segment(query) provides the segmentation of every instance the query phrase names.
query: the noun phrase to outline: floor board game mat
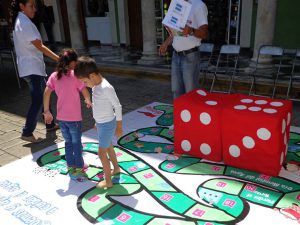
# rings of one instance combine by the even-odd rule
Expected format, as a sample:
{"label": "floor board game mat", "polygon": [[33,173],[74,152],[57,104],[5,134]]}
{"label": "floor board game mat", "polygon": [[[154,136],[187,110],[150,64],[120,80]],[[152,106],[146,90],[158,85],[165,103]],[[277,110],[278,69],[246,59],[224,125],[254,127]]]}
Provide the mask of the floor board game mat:
{"label": "floor board game mat", "polygon": [[64,143],[52,146],[0,168],[0,224],[6,224],[21,225],[25,224],[36,225],[55,225],[68,224],[79,225],[92,224],[111,225],[115,224],[136,225],[228,225],[239,224],[243,225],[264,224],[281,225],[298,224],[300,216],[300,129],[296,127],[291,128],[290,138],[286,164],[277,177],[272,177],[210,161],[185,155],[174,155],[173,105],[155,102],[124,115],[123,120],[124,135],[119,139],[114,139],[114,145],[119,164],[121,168],[121,173],[113,176],[113,187],[105,189],[96,188],[96,183],[104,179],[102,166],[97,155],[98,147],[96,130],[92,129],[84,133],[82,138],[84,159],[87,166],[85,170],[86,180],[73,179],[66,165]]}

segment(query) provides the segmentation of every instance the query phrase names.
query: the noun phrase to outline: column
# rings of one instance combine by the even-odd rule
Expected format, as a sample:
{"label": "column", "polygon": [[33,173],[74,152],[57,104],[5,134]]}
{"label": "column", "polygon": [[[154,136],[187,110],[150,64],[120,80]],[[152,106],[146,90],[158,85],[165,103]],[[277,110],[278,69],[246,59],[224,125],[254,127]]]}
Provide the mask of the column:
{"label": "column", "polygon": [[143,53],[142,51],[143,56],[141,58],[138,62],[140,64],[153,64],[158,63],[162,61],[158,54],[156,37],[156,33],[155,12],[155,0],[141,0],[142,21],[143,43]]}
{"label": "column", "polygon": [[276,12],[277,6],[277,0],[258,0],[258,5],[256,23],[255,39],[254,46],[254,51],[252,61],[256,61],[258,53],[259,48],[261,45],[272,44],[273,44],[274,31],[275,27]]}
{"label": "column", "polygon": [[75,0],[66,0],[68,15],[69,27],[70,31],[70,35],[72,48],[74,48],[79,51],[85,49],[83,41],[81,28],[80,25],[80,17],[81,15],[79,14],[80,10],[78,8],[78,0],[74,1]]}

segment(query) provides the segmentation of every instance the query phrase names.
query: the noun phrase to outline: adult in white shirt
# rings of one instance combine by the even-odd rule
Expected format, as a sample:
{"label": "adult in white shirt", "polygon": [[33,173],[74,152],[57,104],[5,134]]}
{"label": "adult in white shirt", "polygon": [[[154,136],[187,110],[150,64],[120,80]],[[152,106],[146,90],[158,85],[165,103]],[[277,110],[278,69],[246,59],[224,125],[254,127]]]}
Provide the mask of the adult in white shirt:
{"label": "adult in white shirt", "polygon": [[159,48],[159,55],[165,55],[168,47],[172,42],[173,49],[174,49],[172,57],[171,74],[171,83],[173,95],[174,99],[194,89],[198,86],[199,69],[199,60],[200,54],[198,50],[202,39],[206,39],[208,35],[208,22],[207,18],[208,12],[206,5],[200,0],[185,0],[192,4],[191,8],[186,25],[181,32],[177,32],[167,27],[165,28],[169,31],[169,36]]}
{"label": "adult in white shirt", "polygon": [[[11,6],[12,26],[14,27],[13,32],[13,37],[14,45],[17,57],[17,61],[19,76],[25,80],[28,84],[32,101],[29,110],[27,114],[25,126],[23,127],[21,139],[35,143],[42,141],[42,138],[36,138],[33,134],[43,106],[43,94],[46,84],[45,76],[47,77],[43,55],[44,54],[57,62],[58,56],[45,46],[43,44],[40,33],[30,19],[34,17],[36,10],[34,0],[12,0]],[[47,131],[55,130],[59,128],[54,122],[51,124],[46,124]]]}

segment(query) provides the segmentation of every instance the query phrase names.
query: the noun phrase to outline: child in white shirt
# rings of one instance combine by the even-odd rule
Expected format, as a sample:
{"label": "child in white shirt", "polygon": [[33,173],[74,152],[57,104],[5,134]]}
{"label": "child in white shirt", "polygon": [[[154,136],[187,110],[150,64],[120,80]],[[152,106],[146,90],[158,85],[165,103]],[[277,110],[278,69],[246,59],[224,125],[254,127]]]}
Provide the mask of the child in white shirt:
{"label": "child in white shirt", "polygon": [[[115,152],[112,143],[113,136],[121,137],[123,135],[122,126],[122,107],[113,87],[100,73],[95,61],[89,57],[83,56],[78,59],[74,72],[76,77],[82,81],[88,87],[92,88],[93,116],[95,120],[98,133],[99,145],[98,154],[102,164],[104,173],[105,179],[97,184],[98,188],[110,187],[113,185],[111,176],[120,172],[120,168],[118,164]],[[110,161],[113,163],[113,170],[111,170]]]}

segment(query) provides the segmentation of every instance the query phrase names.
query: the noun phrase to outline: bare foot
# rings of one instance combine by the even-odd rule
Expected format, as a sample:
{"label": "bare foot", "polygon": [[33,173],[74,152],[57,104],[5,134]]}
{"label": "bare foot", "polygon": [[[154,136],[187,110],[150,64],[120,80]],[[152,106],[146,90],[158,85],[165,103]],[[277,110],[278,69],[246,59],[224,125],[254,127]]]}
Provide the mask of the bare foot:
{"label": "bare foot", "polygon": [[104,180],[100,182],[96,185],[96,188],[103,188],[107,187],[108,188],[113,186],[113,183],[109,182],[111,183],[108,183]]}
{"label": "bare foot", "polygon": [[120,168],[116,168],[118,169],[112,169],[111,171],[111,175],[115,175],[120,173]]}

